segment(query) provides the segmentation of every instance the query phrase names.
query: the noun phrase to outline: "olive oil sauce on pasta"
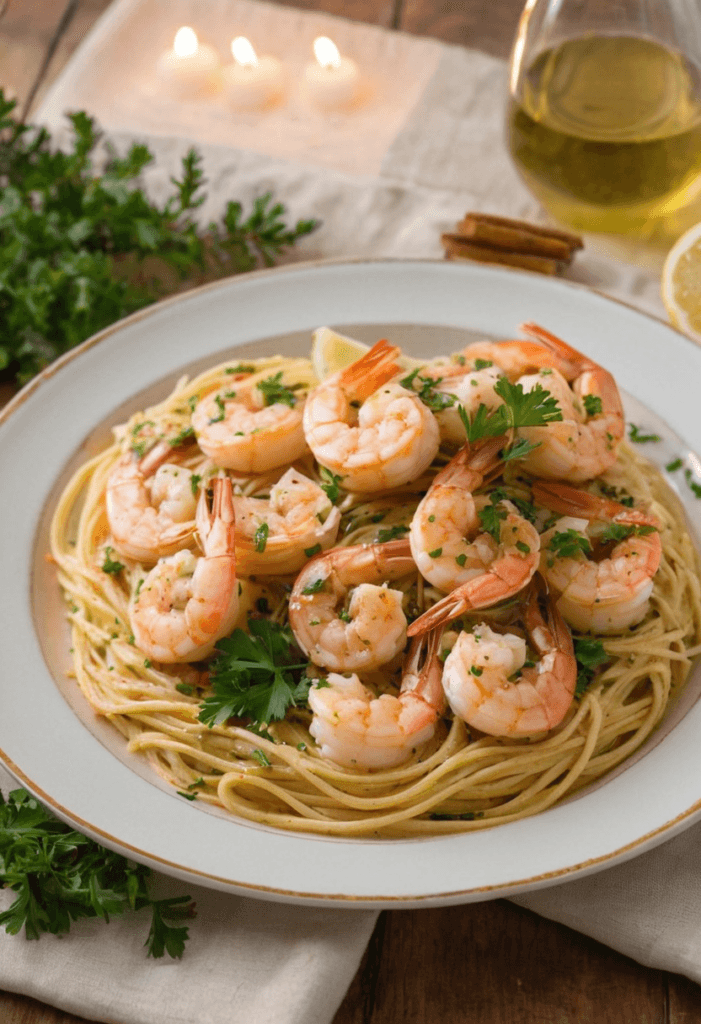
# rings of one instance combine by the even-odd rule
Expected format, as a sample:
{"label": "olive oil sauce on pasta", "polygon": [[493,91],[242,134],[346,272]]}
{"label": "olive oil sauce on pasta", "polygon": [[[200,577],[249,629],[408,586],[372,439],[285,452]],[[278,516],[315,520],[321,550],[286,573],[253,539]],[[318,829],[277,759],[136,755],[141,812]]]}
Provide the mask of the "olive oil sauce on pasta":
{"label": "olive oil sauce on pasta", "polygon": [[701,73],[681,56],[651,40],[629,36],[586,35],[540,54],[524,76],[520,102],[512,100],[508,115],[508,140],[513,158],[530,189],[557,219],[583,230],[644,234],[647,223],[683,207],[701,186]]}

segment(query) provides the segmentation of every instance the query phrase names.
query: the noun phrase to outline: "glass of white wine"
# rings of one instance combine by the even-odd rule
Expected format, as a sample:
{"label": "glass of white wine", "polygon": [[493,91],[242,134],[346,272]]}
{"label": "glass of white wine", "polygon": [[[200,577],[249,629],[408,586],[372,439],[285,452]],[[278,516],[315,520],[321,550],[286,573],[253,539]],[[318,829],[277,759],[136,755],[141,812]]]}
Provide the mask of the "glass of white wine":
{"label": "glass of white wine", "polygon": [[701,198],[701,0],[528,0],[520,21],[510,63],[510,93],[507,120],[508,146],[518,169],[531,191],[557,220],[581,230],[650,237],[659,222],[678,221],[678,213]]}

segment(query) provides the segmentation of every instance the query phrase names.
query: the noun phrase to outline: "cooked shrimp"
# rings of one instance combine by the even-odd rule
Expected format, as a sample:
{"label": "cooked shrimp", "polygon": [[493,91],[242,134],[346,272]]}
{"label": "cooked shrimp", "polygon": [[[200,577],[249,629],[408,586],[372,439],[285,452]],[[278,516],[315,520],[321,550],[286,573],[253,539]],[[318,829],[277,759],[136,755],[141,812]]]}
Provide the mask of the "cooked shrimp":
{"label": "cooked shrimp", "polygon": [[[472,447],[465,445],[437,475],[413,516],[410,529],[411,551],[419,571],[435,587],[469,602],[464,607],[484,607],[483,596],[488,594],[490,603],[496,603],[511,596],[526,585],[538,567],[540,543],[537,531],[506,498],[492,503],[488,495],[474,496],[473,492],[483,485],[487,477],[500,469],[499,452],[504,446],[504,436],[479,443]],[[492,529],[489,533],[482,523],[491,522]]]}
{"label": "cooked shrimp", "polygon": [[402,485],[418,478],[430,464],[437,453],[440,441],[438,425],[433,414],[416,394],[392,379],[401,369],[394,361],[400,350],[382,339],[357,361],[327,379],[309,395],[304,411],[304,430],[308,444],[319,463],[342,478],[344,489],[365,492],[376,491]]}
{"label": "cooked shrimp", "polygon": [[230,482],[220,477],[213,481],[213,507],[210,513],[205,490],[201,491],[197,509],[197,528],[204,552],[204,557],[198,557],[189,549],[160,560],[147,576],[130,601],[129,614],[136,645],[148,658],[165,663],[197,661],[211,653],[217,641],[232,629],[237,616],[239,602],[234,549],[234,514]]}
{"label": "cooked shrimp", "polygon": [[466,357],[471,353],[490,358],[529,392],[539,383],[557,398],[563,418],[540,426],[519,428],[518,435],[537,445],[523,460],[522,464],[527,471],[539,477],[576,482],[592,479],[609,469],[616,460],[620,442],[624,435],[624,413],[616,381],[607,370],[536,324],[526,323],[520,328],[537,341],[480,343],[463,350]]}
{"label": "cooked shrimp", "polygon": [[166,441],[160,441],[144,456],[138,459],[131,451],[121,457],[109,473],[106,489],[106,511],[114,548],[121,554],[147,564],[154,564],[159,558],[173,554],[190,543],[195,529],[196,499],[192,484],[192,474],[187,468],[166,462],[174,448]]}
{"label": "cooked shrimp", "polygon": [[577,667],[571,636],[563,619],[552,601],[548,601],[546,622],[539,607],[539,587],[532,587],[525,613],[525,623],[530,643],[539,656],[536,665],[526,667],[527,645],[522,637],[512,633],[498,633],[484,623],[474,626],[471,632],[461,632],[445,662],[442,679],[444,690],[452,711],[470,726],[492,736],[522,736],[551,729],[560,724],[571,706],[576,685]]}
{"label": "cooked shrimp", "polygon": [[445,700],[441,683],[442,667],[438,656],[442,630],[430,634],[424,665],[420,668],[424,638],[413,640],[406,658],[399,695],[385,694],[376,697],[354,674],[348,677],[331,672],[322,686],[313,686],[309,695],[309,704],[314,714],[310,732],[319,745],[321,756],[345,766],[369,769],[387,769],[406,761],[417,748],[432,738],[437,720],[445,709]]}
{"label": "cooked shrimp", "polygon": [[[661,541],[658,522],[655,517],[612,501],[554,482],[535,482],[533,493],[535,502],[565,516],[541,537],[541,569],[550,587],[558,596],[558,608],[567,622],[580,631],[601,634],[617,633],[642,621],[648,611],[654,576],[661,561]],[[613,529],[603,531],[594,522],[609,522]],[[598,549],[596,561],[587,557]]]}
{"label": "cooked shrimp", "polygon": [[[242,473],[261,473],[294,461],[308,451],[302,424],[304,399],[294,394],[295,389],[282,386],[282,372],[263,381],[256,379],[232,380],[231,385],[208,395],[197,404],[192,416],[192,423],[200,448],[220,467],[232,469]],[[278,387],[265,387],[271,381]],[[283,400],[274,400],[277,394]]]}
{"label": "cooked shrimp", "polygon": [[403,592],[386,587],[386,581],[401,579],[416,569],[407,539],[380,544],[360,545],[335,548],[310,560],[297,577],[289,601],[289,621],[298,644],[314,663],[336,672],[370,670],[388,662],[405,647],[407,621],[402,608]]}
{"label": "cooked shrimp", "polygon": [[272,488],[268,498],[233,496],[236,520],[236,548],[239,572],[244,575],[265,575],[286,574],[298,571],[312,554],[329,548],[335,543],[341,516],[339,509],[333,505],[321,487],[298,471],[291,467]]}

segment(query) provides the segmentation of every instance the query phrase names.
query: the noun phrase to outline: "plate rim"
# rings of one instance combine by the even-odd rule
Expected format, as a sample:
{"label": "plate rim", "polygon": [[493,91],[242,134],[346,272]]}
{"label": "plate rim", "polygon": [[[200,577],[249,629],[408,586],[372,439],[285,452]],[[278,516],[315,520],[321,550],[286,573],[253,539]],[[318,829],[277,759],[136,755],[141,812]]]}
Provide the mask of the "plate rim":
{"label": "plate rim", "polygon": [[[649,847],[665,840],[690,825],[701,813],[701,798],[665,823],[614,850],[559,869],[497,884],[408,896],[380,894],[376,895],[320,894],[236,881],[167,860],[122,840],[85,820],[61,804],[30,779],[1,747],[0,760],[21,783],[62,820],[78,825],[80,830],[97,837],[99,842],[119,851],[137,855],[137,859],[168,873],[215,887],[259,897],[326,906],[330,904],[360,906],[399,905],[403,906],[457,903],[535,889],[585,875],[631,858]],[[447,261],[439,259],[359,258],[352,259],[312,260],[230,276],[172,295],[135,312],[102,330],[59,357],[24,386],[0,412],[0,427],[48,380],[53,378],[87,351],[126,327],[139,323],[167,307],[186,302],[206,292],[229,288],[233,282],[311,270],[316,268],[384,264],[418,267],[422,265],[445,266]],[[613,302],[646,319],[658,323],[689,343],[696,351],[700,347],[684,333],[658,316],[583,283],[557,278],[548,280],[548,285],[596,295],[608,302]],[[489,266],[489,271],[499,276],[543,279],[538,275],[512,268]],[[302,838],[314,838],[301,832]]]}

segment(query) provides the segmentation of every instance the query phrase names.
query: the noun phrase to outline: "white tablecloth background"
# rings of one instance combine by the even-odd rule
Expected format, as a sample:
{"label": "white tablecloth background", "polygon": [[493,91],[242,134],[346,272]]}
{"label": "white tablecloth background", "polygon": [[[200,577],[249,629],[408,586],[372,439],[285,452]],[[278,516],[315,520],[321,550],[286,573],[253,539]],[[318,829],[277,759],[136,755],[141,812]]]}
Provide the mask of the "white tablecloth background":
{"label": "white tablecloth background", "polygon": [[[188,146],[194,143],[204,157],[208,198],[201,212],[205,221],[218,216],[230,197],[249,204],[268,189],[287,207],[289,220],[317,216],[324,224],[286,259],[371,256],[441,256],[440,236],[469,209],[543,221],[543,214],[514,171],[503,144],[506,64],[484,54],[326,16],[240,0],[116,0],[81,46],[44,101],[36,117],[62,137],[66,111],[85,109],[96,117],[118,149],[136,139],[147,143],[157,158],[143,178],[153,198],[164,198]],[[125,1024],[329,1024],[357,968],[375,923],[375,911],[299,908],[230,896],[159,877],[155,885],[165,894],[192,893],[199,908],[182,961],[147,960],[143,946],[149,926],[146,912],[110,922],[80,922],[66,938],[43,937],[38,943],[0,933],[0,988],[21,992],[92,1020]],[[681,973],[701,983],[701,826],[695,826],[660,847],[616,868],[515,899],[516,903],[586,933],[646,965]],[[286,59],[289,87],[284,104],[260,114],[232,115],[220,99],[177,105],[154,78],[154,61],[180,24],[190,24],[225,57],[229,39],[236,34],[249,35],[257,49]],[[659,294],[660,252],[591,239],[567,275],[664,317]],[[296,84],[313,39],[325,33],[361,65],[369,94],[358,110],[324,117],[306,106]],[[0,768],[0,786],[6,792],[14,783]],[[0,907],[8,906],[13,896],[0,893]]]}

